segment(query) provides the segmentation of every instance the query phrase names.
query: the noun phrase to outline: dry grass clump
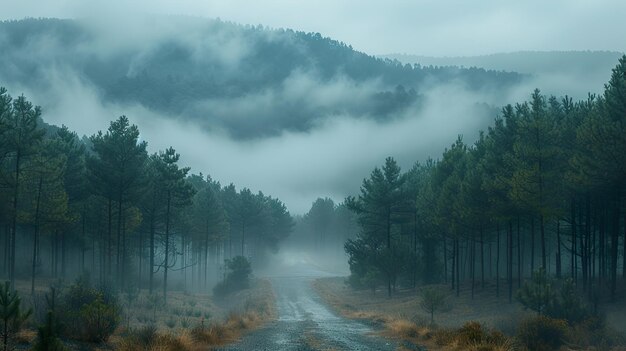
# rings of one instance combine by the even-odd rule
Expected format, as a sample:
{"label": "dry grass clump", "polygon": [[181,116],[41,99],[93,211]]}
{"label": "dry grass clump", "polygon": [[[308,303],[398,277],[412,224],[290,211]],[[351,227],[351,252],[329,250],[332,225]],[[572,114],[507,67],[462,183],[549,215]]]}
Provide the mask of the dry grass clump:
{"label": "dry grass clump", "polygon": [[474,321],[466,323],[464,326],[458,329],[446,328],[442,328],[431,325],[419,325],[414,322],[404,319],[396,319],[390,318],[386,321],[384,334],[388,336],[403,339],[415,344],[420,344],[427,345],[428,349],[445,350],[496,351],[506,351],[514,349],[514,344],[512,340],[498,331],[485,329],[480,323]]}
{"label": "dry grass clump", "polygon": [[184,331],[176,335],[158,332],[156,328],[152,326],[147,326],[141,328],[128,331],[127,335],[123,336],[116,346],[116,350],[121,351],[193,351],[198,350],[197,346],[193,341],[187,332]]}
{"label": "dry grass clump", "polygon": [[420,328],[414,323],[410,321],[403,319],[396,319],[394,320],[390,320],[386,325],[387,330],[393,335],[409,339],[418,338],[420,335]]}

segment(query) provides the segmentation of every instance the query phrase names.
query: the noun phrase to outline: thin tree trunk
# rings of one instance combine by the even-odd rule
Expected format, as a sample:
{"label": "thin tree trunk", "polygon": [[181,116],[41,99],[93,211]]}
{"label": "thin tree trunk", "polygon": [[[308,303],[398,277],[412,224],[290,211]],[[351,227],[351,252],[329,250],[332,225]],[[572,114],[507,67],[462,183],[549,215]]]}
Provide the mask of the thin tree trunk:
{"label": "thin tree trunk", "polygon": [[123,218],[122,207],[122,194],[121,190],[118,199],[118,217],[117,230],[116,253],[116,280],[119,285],[122,274],[122,270],[123,270],[121,262],[122,234],[122,222]]}
{"label": "thin tree trunk", "polygon": [[456,240],[455,238],[456,250],[456,296],[458,297],[460,294],[460,266],[459,268],[460,262],[460,257],[459,242],[458,237]]}
{"label": "thin tree trunk", "polygon": [[560,225],[560,220],[557,220],[557,243],[556,264],[556,275],[558,279],[560,279],[562,275],[561,268],[561,246]]}
{"label": "thin tree trunk", "polygon": [[497,235],[496,264],[496,296],[499,297],[500,291],[499,267],[500,259],[500,239],[501,235],[500,230],[499,223],[496,224],[497,228]]}
{"label": "thin tree trunk", "polygon": [[508,224],[507,243],[508,247],[507,260],[507,265],[508,273],[507,271],[508,281],[508,295],[509,303],[513,302],[512,301],[513,273],[512,264],[513,250],[513,242],[512,233],[513,231],[512,226],[512,222],[509,218]]}
{"label": "thin tree trunk", "polygon": [[618,249],[619,234],[620,224],[619,226],[620,218],[620,201],[619,196],[616,196],[616,200],[614,202],[613,214],[612,219],[613,223],[611,233],[611,298],[614,302],[615,298],[617,277]]}
{"label": "thin tree trunk", "polygon": [[517,264],[518,272],[517,270],[518,282],[518,288],[522,287],[521,286],[522,274],[522,257],[521,253],[520,224],[520,218],[518,214],[517,219]]}
{"label": "thin tree trunk", "polygon": [[447,248],[447,241],[445,237],[443,239],[443,246],[444,266],[444,284],[447,284],[448,271],[448,267]]}
{"label": "thin tree trunk", "polygon": [[12,228],[11,232],[10,247],[9,274],[9,278],[11,287],[14,288],[15,286],[15,274],[16,252],[16,240],[17,218],[20,178],[20,170],[21,154],[21,150],[18,149],[16,154],[15,175],[15,187],[13,197]]}
{"label": "thin tree trunk", "polygon": [[534,216],[530,216],[531,218],[531,242],[530,265],[531,273],[535,271],[535,229]]}
{"label": "thin tree trunk", "polygon": [[626,281],[626,210],[624,213],[623,223],[624,221],[624,229],[623,248],[623,254],[622,273],[623,277]]}
{"label": "thin tree trunk", "polygon": [[576,229],[575,206],[575,198],[572,198],[571,203],[570,215],[571,219],[570,218],[571,224],[571,240],[570,259],[571,277],[576,283],[576,271],[575,267],[576,257]]}
{"label": "thin tree trunk", "polygon": [[456,240],[453,240],[452,245],[453,243],[452,259],[452,263],[451,270],[450,275],[451,273],[451,289],[454,290],[456,281],[455,277],[456,267],[456,252],[457,248],[456,244]]}
{"label": "thin tree trunk", "polygon": [[542,213],[540,216],[540,222],[541,240],[542,260],[542,265],[543,269],[547,271],[546,254],[546,249],[545,228],[544,217]]}
{"label": "thin tree trunk", "polygon": [[480,230],[480,241],[481,261],[481,289],[485,289],[485,283],[484,254],[484,244],[483,231],[483,227],[481,223]]}
{"label": "thin tree trunk", "polygon": [[167,300],[167,283],[169,263],[169,240],[170,214],[171,198],[171,194],[168,189],[167,197],[166,214],[165,222],[166,220],[165,237],[165,254],[164,275],[163,290],[164,302],[168,301]]}
{"label": "thin tree trunk", "polygon": [[33,242],[33,256],[32,260],[31,283],[31,295],[34,296],[35,284],[36,266],[37,260],[37,249],[39,234],[40,204],[42,188],[43,178],[40,176],[38,184],[37,198],[36,203],[35,220],[35,224]]}
{"label": "thin tree trunk", "polygon": [[150,234],[149,242],[150,247],[149,260],[149,294],[153,294],[154,284],[155,252],[155,213],[154,208],[150,218],[150,231],[149,236]]}
{"label": "thin tree trunk", "polygon": [[106,260],[107,260],[106,264],[107,268],[105,274],[108,279],[112,271],[112,239],[113,241],[112,234],[112,199],[108,198],[108,233],[107,252],[105,256]]}
{"label": "thin tree trunk", "polygon": [[475,242],[473,239],[471,242],[471,259],[470,264],[471,274],[471,298],[472,300],[474,298],[475,284]]}

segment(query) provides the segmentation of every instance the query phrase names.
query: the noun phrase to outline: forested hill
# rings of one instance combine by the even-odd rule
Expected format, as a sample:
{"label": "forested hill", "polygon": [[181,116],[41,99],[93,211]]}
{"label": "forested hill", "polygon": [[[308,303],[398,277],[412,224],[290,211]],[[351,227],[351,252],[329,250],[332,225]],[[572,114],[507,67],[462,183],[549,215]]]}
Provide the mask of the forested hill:
{"label": "forested hill", "polygon": [[400,54],[394,54],[379,56],[383,59],[396,60],[406,64],[418,64],[425,66],[479,67],[488,70],[506,70],[531,75],[531,86],[538,87],[549,94],[562,95],[567,94],[578,99],[584,99],[590,91],[597,94],[603,91],[604,85],[609,78],[611,70],[623,53],[615,51],[520,51],[516,52],[476,56],[442,57],[436,57]]}
{"label": "forested hill", "polygon": [[185,17],[155,17],[119,22],[113,27],[86,20],[30,19],[0,22],[0,80],[2,84],[32,91],[38,89],[54,89],[56,81],[74,79],[96,90],[105,103],[128,105],[139,104],[153,111],[173,117],[193,120],[208,129],[225,129],[231,136],[247,139],[277,135],[285,131],[308,131],[328,117],[340,115],[384,121],[400,115],[409,107],[419,108],[423,93],[434,85],[442,83],[458,84],[464,89],[505,95],[508,90],[523,80],[524,76],[517,73],[473,68],[439,67],[426,67],[377,58],[355,50],[351,46],[314,33],[240,25],[222,21]]}

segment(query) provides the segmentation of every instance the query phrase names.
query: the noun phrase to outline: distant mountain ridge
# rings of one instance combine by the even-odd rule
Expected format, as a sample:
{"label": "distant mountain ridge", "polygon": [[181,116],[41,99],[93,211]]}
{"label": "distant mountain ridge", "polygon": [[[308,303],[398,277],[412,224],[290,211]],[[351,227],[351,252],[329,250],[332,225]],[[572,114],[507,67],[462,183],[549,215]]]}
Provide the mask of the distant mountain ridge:
{"label": "distant mountain ridge", "polygon": [[377,56],[384,59],[396,60],[406,64],[417,64],[427,67],[476,67],[491,70],[513,71],[525,74],[529,74],[539,78],[543,77],[546,85],[550,86],[550,79],[554,80],[564,77],[569,77],[569,79],[582,81],[586,84],[579,84],[579,86],[592,87],[602,87],[608,80],[612,69],[617,64],[618,60],[624,53],[617,51],[518,51],[520,52],[503,53],[475,56],[443,57],[426,56],[403,54],[390,54]]}
{"label": "distant mountain ridge", "polygon": [[[106,103],[138,104],[158,113],[194,122],[207,129],[224,129],[234,138],[248,139],[278,135],[285,131],[307,132],[327,118],[342,116],[373,119],[382,122],[398,118],[411,109],[419,109],[424,93],[436,84],[458,84],[469,90],[491,91],[495,94],[503,94],[524,80],[525,76],[519,73],[473,68],[415,66],[388,59],[381,59],[353,50],[351,46],[314,33],[242,25],[216,20],[182,17],[156,17],[121,25],[121,29],[107,28],[82,20],[34,19],[0,22],[0,84],[14,84],[32,89],[55,89],[55,80],[74,79],[95,89]],[[125,30],[124,25],[133,25],[132,30]]]}

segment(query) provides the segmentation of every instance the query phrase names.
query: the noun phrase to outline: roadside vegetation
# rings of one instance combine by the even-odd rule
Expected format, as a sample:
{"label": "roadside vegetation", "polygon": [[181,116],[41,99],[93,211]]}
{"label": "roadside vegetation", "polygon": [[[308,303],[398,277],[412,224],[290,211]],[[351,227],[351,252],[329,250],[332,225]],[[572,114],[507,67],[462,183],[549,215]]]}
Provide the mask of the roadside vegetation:
{"label": "roadside vegetation", "polygon": [[[416,164],[407,172],[403,172],[391,156],[363,180],[358,196],[351,196],[341,205],[352,211],[358,225],[357,233],[344,243],[351,275],[345,281],[352,291],[321,280],[316,284],[322,295],[347,317],[366,319],[380,325],[388,334],[427,345],[428,349],[477,350],[525,349],[530,350],[557,350],[561,348],[616,350],[626,347],[624,332],[626,309],[626,177],[624,152],[626,145],[626,56],[622,56],[614,70],[602,96],[590,95],[587,100],[575,102],[569,97],[544,96],[536,89],[527,102],[504,106],[492,125],[470,146],[460,136],[439,158]],[[306,219],[313,219],[314,206]]]}
{"label": "roadside vegetation", "polygon": [[94,285],[86,278],[81,278],[68,285],[58,281],[44,293],[37,294],[31,299],[21,300],[20,293],[11,289],[8,281],[0,290],[0,323],[3,351],[16,349],[51,350],[94,350],[103,349],[126,350],[200,350],[233,342],[247,332],[256,328],[276,317],[273,292],[269,281],[250,278],[246,276],[249,286],[232,290],[220,297],[220,304],[216,305],[211,296],[171,291],[166,303],[160,295],[138,290],[130,292],[114,291],[105,286]]}

